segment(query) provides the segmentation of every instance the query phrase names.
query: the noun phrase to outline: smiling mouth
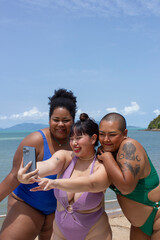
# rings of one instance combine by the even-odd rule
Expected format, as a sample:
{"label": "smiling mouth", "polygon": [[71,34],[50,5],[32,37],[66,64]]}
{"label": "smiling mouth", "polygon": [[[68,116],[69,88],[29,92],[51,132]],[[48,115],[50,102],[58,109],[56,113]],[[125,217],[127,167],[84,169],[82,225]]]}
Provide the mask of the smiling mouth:
{"label": "smiling mouth", "polygon": [[104,146],[112,146],[112,144],[104,144]]}
{"label": "smiling mouth", "polygon": [[65,129],[56,129],[57,132],[65,132]]}
{"label": "smiling mouth", "polygon": [[104,150],[107,149],[105,150],[112,149],[113,145],[111,144],[107,144],[103,145],[103,147]]}
{"label": "smiling mouth", "polygon": [[79,153],[81,151],[79,150],[81,149],[77,148],[73,150],[75,153]]}

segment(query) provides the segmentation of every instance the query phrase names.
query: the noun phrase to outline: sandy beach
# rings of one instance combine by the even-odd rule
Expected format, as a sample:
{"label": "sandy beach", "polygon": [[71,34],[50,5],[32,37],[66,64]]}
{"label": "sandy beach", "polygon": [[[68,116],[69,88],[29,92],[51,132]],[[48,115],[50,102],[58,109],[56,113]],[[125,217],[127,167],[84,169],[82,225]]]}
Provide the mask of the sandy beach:
{"label": "sandy beach", "polygon": [[129,236],[130,224],[129,222],[123,214],[122,213],[118,215],[110,215],[109,213],[109,220],[111,227],[113,235],[113,236],[112,240],[129,240]]}

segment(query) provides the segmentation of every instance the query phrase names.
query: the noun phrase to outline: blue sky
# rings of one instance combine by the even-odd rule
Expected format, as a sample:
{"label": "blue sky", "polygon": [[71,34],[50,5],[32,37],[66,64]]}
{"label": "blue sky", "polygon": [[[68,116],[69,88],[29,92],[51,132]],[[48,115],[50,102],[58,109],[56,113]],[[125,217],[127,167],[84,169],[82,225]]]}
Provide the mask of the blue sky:
{"label": "blue sky", "polygon": [[81,112],[86,112],[96,120],[100,120],[105,114],[111,111],[116,111],[123,114],[126,117],[128,125],[147,127],[150,121],[160,114],[160,99],[159,95],[160,85],[160,0],[114,0],[0,0],[0,121],[0,128],[12,126],[23,122],[48,123],[48,97],[53,95],[54,90],[62,87],[73,91],[77,97],[78,107],[77,118]]}

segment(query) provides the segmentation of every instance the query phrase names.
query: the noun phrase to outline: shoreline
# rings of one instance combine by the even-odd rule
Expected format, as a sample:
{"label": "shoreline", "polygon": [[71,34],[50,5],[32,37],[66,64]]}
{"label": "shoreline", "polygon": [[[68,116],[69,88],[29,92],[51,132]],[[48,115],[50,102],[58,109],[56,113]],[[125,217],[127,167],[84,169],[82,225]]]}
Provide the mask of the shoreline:
{"label": "shoreline", "polygon": [[160,131],[160,129],[138,129],[141,131],[152,131],[157,132],[155,131]]}

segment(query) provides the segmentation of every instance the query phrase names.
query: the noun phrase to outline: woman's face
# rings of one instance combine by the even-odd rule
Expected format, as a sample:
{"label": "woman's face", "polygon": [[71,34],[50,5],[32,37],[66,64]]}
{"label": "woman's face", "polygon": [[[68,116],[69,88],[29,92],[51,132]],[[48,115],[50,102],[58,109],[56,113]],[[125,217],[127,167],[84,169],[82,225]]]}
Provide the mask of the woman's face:
{"label": "woman's face", "polygon": [[54,137],[56,137],[58,139],[64,139],[68,137],[70,132],[71,127],[73,124],[73,119],[70,113],[67,109],[62,107],[59,107],[55,109],[52,114],[49,122],[50,128],[50,130]]}
{"label": "woman's face", "polygon": [[127,131],[126,128],[124,132],[121,132],[119,129],[119,125],[118,121],[110,121],[102,120],[99,127],[99,140],[101,144],[102,148],[103,146],[104,151],[115,152],[118,150],[121,143],[127,135]]}
{"label": "woman's face", "polygon": [[82,158],[86,159],[88,157],[93,156],[95,142],[97,137],[97,136],[95,133],[91,138],[90,136],[86,134],[81,134],[83,135],[78,136],[75,134],[74,136],[70,137],[70,145],[72,149],[76,156]]}

